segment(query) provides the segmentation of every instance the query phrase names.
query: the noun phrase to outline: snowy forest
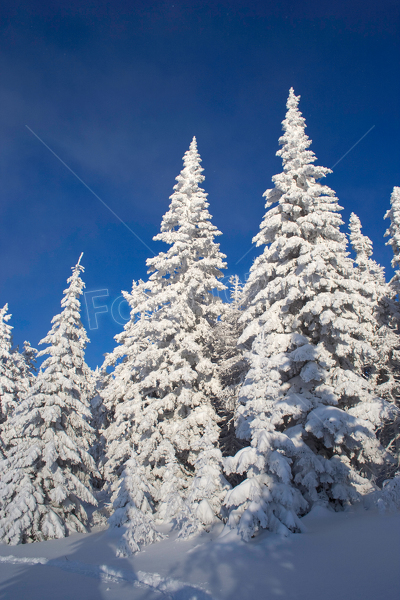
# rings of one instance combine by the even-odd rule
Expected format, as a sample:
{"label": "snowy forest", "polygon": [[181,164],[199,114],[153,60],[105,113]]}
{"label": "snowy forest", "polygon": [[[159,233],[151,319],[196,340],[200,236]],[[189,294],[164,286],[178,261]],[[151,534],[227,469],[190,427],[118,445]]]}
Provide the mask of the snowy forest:
{"label": "snowy forest", "polygon": [[[318,505],[340,512],[353,503],[390,510],[400,505],[400,186],[387,198],[387,243],[393,250],[394,277],[388,282],[383,269],[373,258],[372,241],[362,233],[361,219],[353,213],[346,232],[335,192],[322,182],[332,170],[317,165],[298,105],[300,99],[291,88],[277,154],[282,160],[282,172],[272,177],[273,186],[264,193],[266,211],[254,240],[259,250],[246,282],[230,277],[229,302],[221,300],[226,256],[221,252],[216,238],[222,234],[212,223],[196,137],[191,142],[156,240],[166,244],[168,249],[147,260],[148,280],[133,281],[131,292],[122,292],[130,307],[130,318],[101,367],[92,371],[85,362],[86,332],[81,321],[81,298],[84,289],[82,255],[73,269],[61,302],[61,311],[54,319],[38,353],[27,341],[22,349],[13,346],[8,305],[0,310],[0,542],[13,545],[66,537],[73,532],[89,532],[94,526],[120,530],[118,556],[127,556],[166,536],[166,523],[184,539],[222,523],[225,531],[236,530],[246,542],[265,529],[285,535],[303,530],[302,518]],[[38,370],[35,360],[46,357]]]}

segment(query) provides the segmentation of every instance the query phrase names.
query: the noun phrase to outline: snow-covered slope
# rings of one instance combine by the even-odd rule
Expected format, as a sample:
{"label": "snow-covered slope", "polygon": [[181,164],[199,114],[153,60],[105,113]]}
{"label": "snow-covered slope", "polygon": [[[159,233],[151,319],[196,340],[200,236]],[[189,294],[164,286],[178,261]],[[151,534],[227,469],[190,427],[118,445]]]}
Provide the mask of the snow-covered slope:
{"label": "snow-covered slope", "polygon": [[285,538],[265,531],[248,543],[243,542],[232,530],[226,536],[219,530],[201,534],[189,541],[175,541],[175,533],[128,559],[115,558],[115,549],[122,531],[110,530],[93,532],[87,535],[75,534],[68,538],[13,547],[0,545],[0,598],[36,600],[154,600],[166,598],[177,600],[264,600],[280,598],[290,600],[329,600],[346,599],[375,600],[397,597],[399,588],[400,542],[400,515],[383,515],[360,509],[335,514],[322,508],[316,508],[302,520],[308,531]]}

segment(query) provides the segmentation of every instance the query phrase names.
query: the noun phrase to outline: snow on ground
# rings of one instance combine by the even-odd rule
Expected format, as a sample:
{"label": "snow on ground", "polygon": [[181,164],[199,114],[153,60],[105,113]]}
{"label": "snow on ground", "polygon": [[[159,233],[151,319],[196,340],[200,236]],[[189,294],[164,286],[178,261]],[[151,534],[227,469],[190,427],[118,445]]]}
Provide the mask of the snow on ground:
{"label": "snow on ground", "polygon": [[253,600],[257,599],[318,600],[377,600],[397,597],[400,587],[400,514],[381,515],[373,511],[353,510],[338,514],[316,507],[304,520],[308,532],[283,538],[265,531],[249,543],[243,543],[233,531],[221,536],[221,527],[208,534],[204,533],[189,541],[176,541],[174,532],[168,538],[127,559],[116,559],[114,550],[122,530],[97,531],[86,535],[77,534],[65,539],[11,547],[0,544],[0,598],[10,600],[163,600]]}

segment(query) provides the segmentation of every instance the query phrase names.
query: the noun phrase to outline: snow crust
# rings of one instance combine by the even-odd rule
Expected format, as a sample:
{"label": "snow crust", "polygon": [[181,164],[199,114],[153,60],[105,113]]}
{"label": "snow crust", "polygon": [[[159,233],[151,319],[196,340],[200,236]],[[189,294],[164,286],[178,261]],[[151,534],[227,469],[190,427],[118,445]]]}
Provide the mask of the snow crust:
{"label": "snow crust", "polygon": [[257,598],[281,597],[299,600],[334,600],[348,597],[366,600],[396,597],[398,589],[398,566],[400,562],[400,551],[397,538],[400,525],[400,514],[387,512],[381,515],[374,511],[359,510],[351,512],[337,513],[317,505],[302,521],[305,531],[301,536],[293,535],[285,537],[265,532],[245,544],[235,532],[218,526],[209,533],[198,534],[189,541],[176,541],[174,535],[129,558],[116,558],[114,548],[123,532],[114,529],[85,535],[76,534],[64,539],[14,547],[11,554],[9,546],[0,546],[0,588],[5,597],[38,600],[70,599],[155,600],[166,598],[173,600],[253,600]]}

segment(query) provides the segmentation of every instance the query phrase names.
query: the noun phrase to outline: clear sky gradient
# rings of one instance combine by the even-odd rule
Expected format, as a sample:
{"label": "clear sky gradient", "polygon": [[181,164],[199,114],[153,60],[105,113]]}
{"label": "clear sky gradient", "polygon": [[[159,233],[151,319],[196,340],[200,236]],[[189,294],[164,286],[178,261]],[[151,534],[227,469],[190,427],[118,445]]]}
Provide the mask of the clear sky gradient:
{"label": "clear sky gradient", "polygon": [[[90,306],[98,289],[109,294],[93,300],[106,311],[95,316],[82,313],[91,341],[86,354],[91,367],[102,364],[103,354],[114,348],[113,336],[121,330],[127,306],[118,307],[121,290],[130,290],[133,279],[146,278],[145,259],[163,249],[159,242],[153,242],[191,139],[196,134],[214,224],[224,233],[219,240],[228,260],[227,276],[236,273],[244,280],[258,249],[248,251],[265,210],[262,193],[271,186],[271,177],[281,171],[281,161],[276,155],[289,87],[302,96],[300,104],[319,164],[331,168],[365,133],[370,132],[339,162],[325,182],[337,192],[346,226],[351,210],[359,214],[364,232],[374,241],[374,257],[390,271],[391,249],[385,247],[383,219],[393,186],[400,185],[399,70],[400,6],[397,0],[291,1],[193,0],[110,2],[95,1],[27,2],[1,2],[0,71],[0,195],[0,304],[9,303],[16,344],[28,339],[35,347],[48,331],[52,317],[58,313],[67,278],[83,250],[84,278]],[[25,126],[37,134],[115,213],[110,212]],[[117,321],[111,316],[112,303]]]}

